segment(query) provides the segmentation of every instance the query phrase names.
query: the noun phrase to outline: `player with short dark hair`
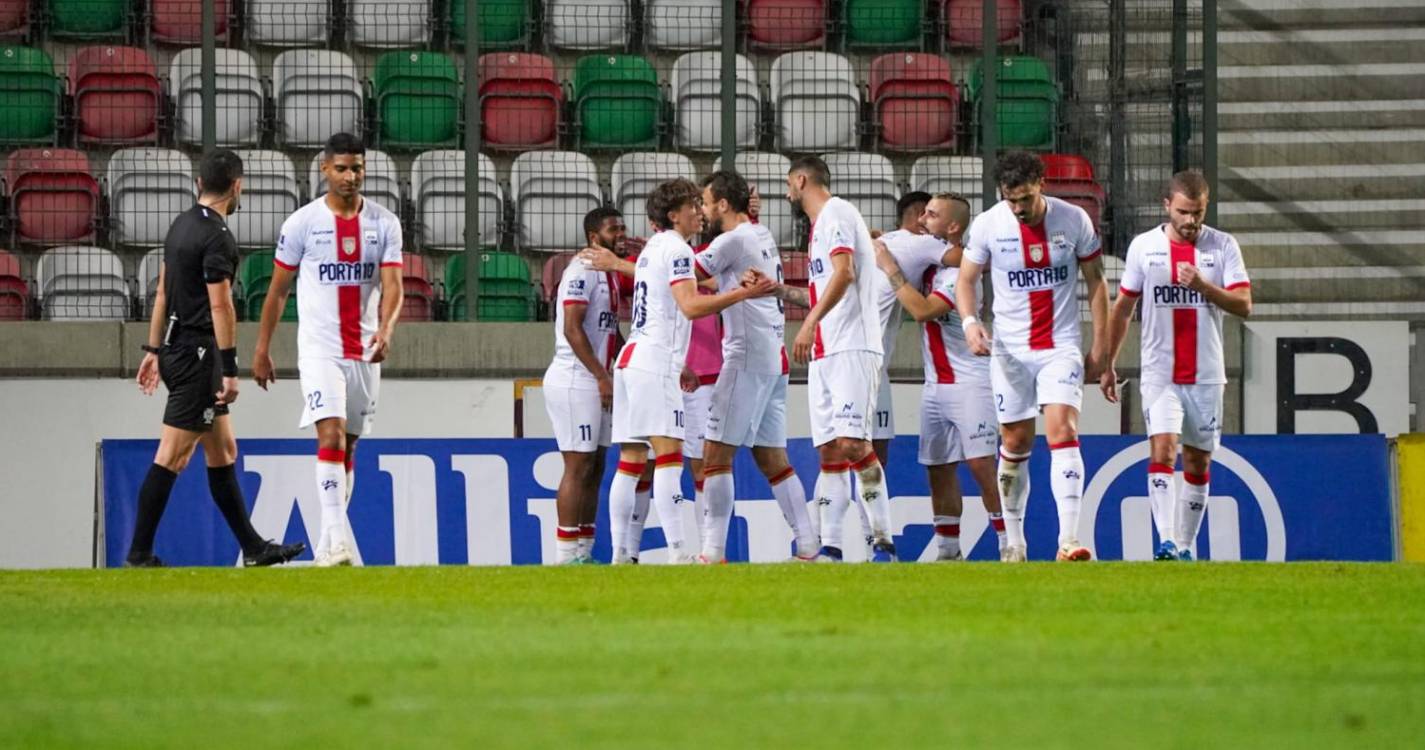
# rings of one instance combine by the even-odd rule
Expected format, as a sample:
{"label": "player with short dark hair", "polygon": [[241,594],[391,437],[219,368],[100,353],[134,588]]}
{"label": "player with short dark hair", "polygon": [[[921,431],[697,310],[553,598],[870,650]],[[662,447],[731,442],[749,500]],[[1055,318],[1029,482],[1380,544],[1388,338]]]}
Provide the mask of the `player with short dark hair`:
{"label": "player with short dark hair", "polygon": [[199,441],[203,442],[211,495],[241,547],[244,566],[265,566],[288,561],[306,549],[304,544],[281,545],[262,539],[251,524],[235,470],[237,447],[229,419],[229,405],[237,399],[236,314],[232,297],[232,284],[238,260],[237,246],[223,219],[237,209],[242,189],[243,164],[235,152],[220,149],[205,156],[200,165],[198,204],[175,219],[167,235],[145,353],[136,378],[143,394],[152,395],[161,380],[169,392],[158,450],[140,490],[134,531],[126,564],[135,567],[159,567],[163,563],[153,552],[154,536],[178,474],[186,467]]}

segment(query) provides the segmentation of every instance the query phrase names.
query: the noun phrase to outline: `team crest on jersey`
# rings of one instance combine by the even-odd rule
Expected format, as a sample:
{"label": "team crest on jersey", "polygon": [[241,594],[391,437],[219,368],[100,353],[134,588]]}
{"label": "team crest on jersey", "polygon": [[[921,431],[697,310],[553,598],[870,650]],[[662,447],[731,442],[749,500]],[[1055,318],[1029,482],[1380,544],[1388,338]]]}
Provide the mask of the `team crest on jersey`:
{"label": "team crest on jersey", "polygon": [[343,255],[354,255],[356,252],[356,238],[352,237],[343,237],[341,241]]}
{"label": "team crest on jersey", "polygon": [[1215,259],[1213,255],[1203,254],[1199,256],[1198,263],[1202,268],[1211,268],[1215,266]]}
{"label": "team crest on jersey", "polygon": [[1043,261],[1045,254],[1044,245],[1036,243],[1029,246],[1029,255],[1032,262],[1038,263]]}
{"label": "team crest on jersey", "polygon": [[364,232],[363,236],[365,245],[374,246],[378,240],[378,233],[375,231],[368,231],[370,230]]}
{"label": "team crest on jersey", "polygon": [[1063,232],[1054,232],[1049,235],[1049,240],[1052,244],[1059,245],[1066,244],[1067,240],[1066,234]]}

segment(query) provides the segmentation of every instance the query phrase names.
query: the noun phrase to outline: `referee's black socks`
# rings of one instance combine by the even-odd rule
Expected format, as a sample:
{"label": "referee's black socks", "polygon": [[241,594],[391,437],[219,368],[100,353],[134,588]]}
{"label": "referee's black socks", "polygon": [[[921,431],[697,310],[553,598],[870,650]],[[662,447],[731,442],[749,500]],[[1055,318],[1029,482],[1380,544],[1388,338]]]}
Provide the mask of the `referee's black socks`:
{"label": "referee's black socks", "polygon": [[152,464],[140,488],[136,521],[131,545],[127,558],[131,562],[139,562],[145,560],[152,555],[155,534],[168,500],[177,475],[168,469],[157,464]]}
{"label": "referee's black socks", "polygon": [[211,495],[244,552],[248,554],[254,554],[262,549],[266,543],[252,526],[248,516],[242,492],[237,480],[235,465],[231,464],[223,467],[207,467]]}

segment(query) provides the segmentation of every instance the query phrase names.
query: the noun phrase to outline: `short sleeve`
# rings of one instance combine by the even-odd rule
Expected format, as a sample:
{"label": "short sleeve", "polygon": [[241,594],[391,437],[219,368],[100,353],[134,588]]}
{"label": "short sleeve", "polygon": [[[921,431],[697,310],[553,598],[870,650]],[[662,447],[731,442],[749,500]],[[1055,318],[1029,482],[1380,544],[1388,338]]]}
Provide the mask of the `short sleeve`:
{"label": "short sleeve", "polygon": [[1145,277],[1141,261],[1142,255],[1140,243],[1134,242],[1130,247],[1126,258],[1123,272],[1120,282],[1120,294],[1136,298],[1142,294]]}
{"label": "short sleeve", "polygon": [[299,214],[294,214],[284,221],[280,233],[275,253],[275,263],[286,270],[293,271],[297,270],[302,260],[305,243],[306,228],[298,219]]}
{"label": "short sleeve", "polygon": [[950,305],[953,311],[956,307],[955,298],[955,286],[958,278],[958,274],[946,273],[937,273],[931,295],[940,298]]}
{"label": "short sleeve", "polygon": [[230,232],[224,229],[214,235],[205,246],[202,262],[205,283],[213,284],[234,278],[238,259],[238,252],[235,240]]}
{"label": "short sleeve", "polygon": [[563,306],[586,304],[590,302],[592,291],[588,273],[573,271],[577,267],[582,267],[582,261],[575,260],[569,268],[571,272],[565,274],[561,291],[562,302]]}
{"label": "short sleeve", "polygon": [[695,256],[694,264],[705,276],[714,277],[721,275],[727,265],[728,243],[722,240],[727,235],[721,235]]}
{"label": "short sleeve", "polygon": [[1224,288],[1228,290],[1250,287],[1250,281],[1240,248],[1236,240],[1229,235],[1224,246],[1223,259],[1224,264],[1223,275]]}
{"label": "short sleeve", "polygon": [[684,247],[675,249],[669,256],[669,280],[670,286],[685,281],[695,281],[693,269],[693,256],[690,248]]}
{"label": "short sleeve", "polygon": [[403,266],[403,246],[402,231],[399,219],[393,216],[385,222],[385,235],[383,239],[383,250],[381,262],[381,266]]}
{"label": "short sleeve", "polygon": [[1091,220],[1083,209],[1075,207],[1079,222],[1079,226],[1075,243],[1075,249],[1076,255],[1080,261],[1091,260],[1098,257],[1102,251],[1101,240]]}
{"label": "short sleeve", "polygon": [[991,255],[989,240],[993,233],[990,225],[990,212],[984,212],[974,219],[967,231],[963,257],[979,265],[984,265],[989,262]]}

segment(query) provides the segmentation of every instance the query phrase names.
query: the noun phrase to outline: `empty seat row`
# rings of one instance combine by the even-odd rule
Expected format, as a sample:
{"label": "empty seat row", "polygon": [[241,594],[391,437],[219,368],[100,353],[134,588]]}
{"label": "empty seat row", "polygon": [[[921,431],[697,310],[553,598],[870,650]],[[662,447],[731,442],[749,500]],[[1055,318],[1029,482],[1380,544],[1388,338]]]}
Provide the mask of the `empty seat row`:
{"label": "empty seat row", "polygon": [[[196,0],[144,0],[142,10],[136,10],[131,0],[44,0],[32,8],[29,0],[4,0],[0,5],[0,37],[19,37],[29,33],[36,18],[31,14],[40,8],[48,36],[57,39],[92,40],[118,39],[127,36],[132,21],[140,18],[146,20],[145,34],[154,41],[167,44],[195,44],[201,42],[201,3]],[[228,0],[215,0],[215,29],[219,39],[226,38],[232,5]]]}

